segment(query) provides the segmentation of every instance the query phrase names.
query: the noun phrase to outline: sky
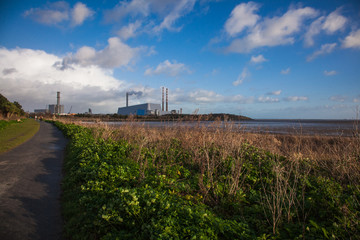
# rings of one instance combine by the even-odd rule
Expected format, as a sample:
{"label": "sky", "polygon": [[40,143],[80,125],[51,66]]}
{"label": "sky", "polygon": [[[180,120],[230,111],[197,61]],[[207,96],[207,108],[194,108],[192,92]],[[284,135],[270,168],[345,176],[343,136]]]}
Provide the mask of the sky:
{"label": "sky", "polygon": [[117,1],[110,0],[78,1],[1,0],[0,5],[0,92],[11,101],[18,101],[26,111],[34,111],[56,103],[56,92],[61,91],[61,104],[65,104],[65,112],[85,113],[90,107],[94,113],[116,113],[118,107],[124,107],[126,91],[136,93],[129,97],[129,105],[148,102],[161,104],[161,86],[169,88],[169,108],[191,113],[198,109],[200,114],[215,113],[241,114],[252,118],[287,119],[354,119],[358,117],[360,101],[360,0],[274,1],[192,0],[139,0]]}

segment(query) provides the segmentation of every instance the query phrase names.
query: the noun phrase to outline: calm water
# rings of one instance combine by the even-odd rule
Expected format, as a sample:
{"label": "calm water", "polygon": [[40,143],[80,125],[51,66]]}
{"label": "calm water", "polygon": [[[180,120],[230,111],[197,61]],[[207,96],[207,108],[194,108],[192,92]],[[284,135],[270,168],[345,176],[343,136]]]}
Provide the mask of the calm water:
{"label": "calm water", "polygon": [[318,135],[339,136],[353,136],[354,132],[357,127],[359,130],[359,123],[355,121],[342,120],[256,120],[254,121],[248,121],[241,123],[245,130],[271,133],[286,134]]}
{"label": "calm water", "polygon": [[352,120],[253,120],[249,121],[237,121],[229,123],[220,122],[210,122],[206,121],[202,122],[131,122],[133,123],[125,122],[107,122],[106,124],[113,126],[127,124],[143,125],[150,127],[172,127],[176,126],[185,127],[196,127],[201,126],[211,128],[215,127],[230,128],[235,131],[240,131],[262,133],[287,134],[315,135],[338,136],[353,136],[356,129],[360,130],[360,126],[359,122]]}

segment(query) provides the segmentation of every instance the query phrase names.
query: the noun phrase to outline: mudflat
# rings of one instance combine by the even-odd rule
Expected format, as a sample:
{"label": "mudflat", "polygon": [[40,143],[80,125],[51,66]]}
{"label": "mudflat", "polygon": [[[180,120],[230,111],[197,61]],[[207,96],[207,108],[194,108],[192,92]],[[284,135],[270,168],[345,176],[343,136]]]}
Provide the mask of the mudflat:
{"label": "mudflat", "polygon": [[4,240],[31,239],[62,239],[62,222],[60,204],[62,169],[66,140],[63,135],[56,127],[49,123],[41,122],[40,129],[33,138],[8,152],[0,154],[0,239]]}

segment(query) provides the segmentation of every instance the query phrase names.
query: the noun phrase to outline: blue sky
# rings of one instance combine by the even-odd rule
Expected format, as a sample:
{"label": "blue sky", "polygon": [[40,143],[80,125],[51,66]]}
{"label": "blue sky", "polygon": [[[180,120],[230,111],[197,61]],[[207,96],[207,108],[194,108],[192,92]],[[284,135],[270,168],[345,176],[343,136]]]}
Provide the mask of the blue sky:
{"label": "blue sky", "polygon": [[227,113],[240,114],[255,118],[355,119],[360,100],[360,1],[321,0],[317,1],[290,1],[174,0],[84,1],[22,1],[10,0],[0,2],[0,92],[11,100],[20,102],[28,112],[56,102],[56,92],[60,90],[65,111],[84,112],[90,108],[96,113],[115,113],[117,108],[125,105],[125,92],[134,91],[139,93],[130,97],[130,105],[146,102],[161,103],[161,86],[169,87],[169,109],[181,109],[188,114],[199,108],[199,113]]}

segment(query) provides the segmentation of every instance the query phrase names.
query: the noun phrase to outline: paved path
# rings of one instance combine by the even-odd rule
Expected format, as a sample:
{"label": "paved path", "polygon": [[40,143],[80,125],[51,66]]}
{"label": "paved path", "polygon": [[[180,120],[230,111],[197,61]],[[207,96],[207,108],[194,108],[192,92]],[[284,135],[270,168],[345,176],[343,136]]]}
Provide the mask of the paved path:
{"label": "paved path", "polygon": [[62,176],[62,167],[66,140],[60,131],[55,127],[49,123],[41,122],[39,131],[34,137],[25,143],[6,153],[0,155],[0,239],[4,240],[45,239],[62,239],[61,235],[62,231],[62,220],[60,210],[60,195],[61,191],[60,184]]}

